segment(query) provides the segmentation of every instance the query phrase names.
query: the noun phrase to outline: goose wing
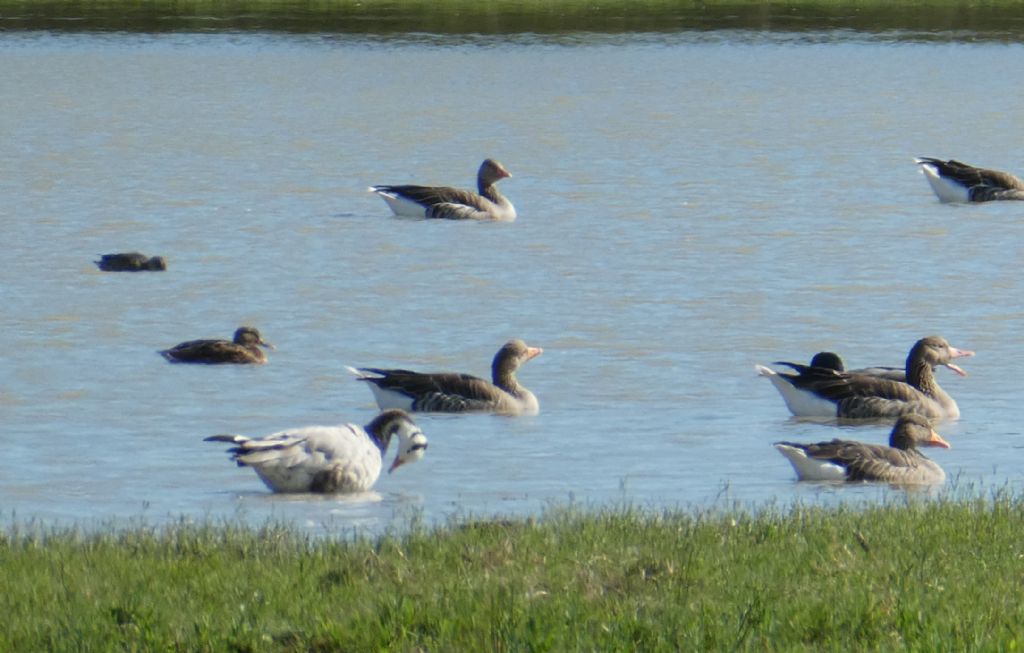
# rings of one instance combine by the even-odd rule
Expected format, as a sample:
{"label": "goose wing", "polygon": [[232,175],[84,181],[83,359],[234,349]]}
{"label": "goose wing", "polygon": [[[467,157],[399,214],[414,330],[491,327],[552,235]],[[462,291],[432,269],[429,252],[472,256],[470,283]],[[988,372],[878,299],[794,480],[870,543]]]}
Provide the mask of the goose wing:
{"label": "goose wing", "polygon": [[892,467],[907,466],[906,452],[885,446],[838,439],[834,439],[830,441],[811,444],[801,444],[782,441],[780,444],[802,450],[810,458],[830,463],[845,468],[847,480],[883,480]]}
{"label": "goose wing", "polygon": [[410,201],[429,207],[441,204],[450,204],[475,207],[479,209],[483,209],[487,200],[475,192],[449,187],[413,185],[380,185],[372,187],[373,192],[394,194]]}
{"label": "goose wing", "polygon": [[313,426],[279,432],[260,438],[250,438],[238,435],[218,435],[207,437],[206,441],[226,442],[236,445],[228,450],[238,465],[252,467],[272,490],[280,492],[316,492],[359,491],[370,487],[379,475],[381,467],[381,453],[362,428],[351,424],[338,426]]}
{"label": "goose wing", "polygon": [[359,372],[372,374],[376,376],[359,376],[360,380],[371,382],[383,389],[401,393],[413,399],[415,410],[430,411],[457,412],[485,409],[505,399],[507,394],[492,383],[476,376],[456,373],[422,373],[399,369],[360,368]]}

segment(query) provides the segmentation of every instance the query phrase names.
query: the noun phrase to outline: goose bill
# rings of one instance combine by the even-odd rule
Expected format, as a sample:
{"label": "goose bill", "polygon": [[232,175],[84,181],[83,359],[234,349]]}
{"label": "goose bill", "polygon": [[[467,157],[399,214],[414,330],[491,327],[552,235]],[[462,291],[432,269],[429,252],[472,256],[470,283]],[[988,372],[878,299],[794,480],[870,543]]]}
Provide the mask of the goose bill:
{"label": "goose bill", "polygon": [[957,374],[965,377],[968,375],[963,369],[956,365],[951,363],[946,363],[948,364],[943,365]]}
{"label": "goose bill", "polygon": [[389,474],[406,462],[397,456],[396,457],[391,465],[388,470]]}
{"label": "goose bill", "polygon": [[947,449],[951,448],[951,445],[939,435],[936,431],[932,430],[930,438],[923,443],[930,446],[932,446]]}

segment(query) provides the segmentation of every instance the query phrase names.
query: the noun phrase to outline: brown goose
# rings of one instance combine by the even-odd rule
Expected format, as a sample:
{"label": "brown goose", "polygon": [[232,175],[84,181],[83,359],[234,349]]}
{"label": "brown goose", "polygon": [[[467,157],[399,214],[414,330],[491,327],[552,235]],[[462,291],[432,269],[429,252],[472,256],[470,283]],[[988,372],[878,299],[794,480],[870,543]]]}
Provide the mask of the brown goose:
{"label": "brown goose", "polygon": [[166,259],[161,256],[148,257],[138,252],[105,254],[95,263],[101,271],[163,271],[167,269]]}
{"label": "brown goose", "polygon": [[905,369],[906,381],[902,382],[865,374],[853,374],[820,367],[810,368],[803,374],[781,374],[761,365],[755,366],[759,373],[769,378],[780,393],[792,413],[797,416],[861,419],[895,418],[908,413],[920,413],[931,419],[957,419],[960,413],[957,404],[936,382],[933,369],[940,364],[963,376],[967,374],[951,361],[958,357],[972,356],[975,352],[954,348],[940,336],[930,336],[917,341],[908,355]]}
{"label": "brown goose", "polygon": [[774,445],[791,463],[800,480],[817,480],[880,481],[899,484],[937,484],[945,481],[945,474],[941,467],[918,451],[917,446],[931,446],[945,448],[950,446],[932,427],[924,417],[914,414],[908,414],[898,419],[891,432],[888,446],[836,439],[814,444],[779,442]]}
{"label": "brown goose", "polygon": [[274,350],[273,345],[263,340],[258,330],[253,327],[243,326],[236,330],[233,341],[206,339],[183,342],[172,348],[158,352],[171,362],[213,364],[229,363],[238,364],[262,364],[267,362],[266,356],[259,346]]}
{"label": "brown goose", "polygon": [[983,202],[997,200],[1024,200],[1024,181],[1009,173],[976,167],[954,160],[945,161],[929,157],[919,157],[914,160],[919,165],[930,185],[941,202]]}
{"label": "brown goose", "polygon": [[496,183],[502,179],[512,177],[507,169],[494,159],[487,159],[480,166],[477,177],[478,193],[454,188],[413,185],[383,185],[373,186],[368,189],[385,200],[396,215],[429,218],[511,221],[517,217],[513,204],[498,191]]}
{"label": "brown goose", "polygon": [[492,362],[493,383],[472,375],[453,373],[421,373],[399,369],[361,368],[348,368],[359,380],[368,382],[380,409],[397,408],[410,411],[433,412],[487,412],[509,415],[533,415],[539,413],[539,405],[535,396],[518,382],[515,373],[522,364],[541,354],[544,349],[528,346],[519,339],[507,342],[497,353]]}

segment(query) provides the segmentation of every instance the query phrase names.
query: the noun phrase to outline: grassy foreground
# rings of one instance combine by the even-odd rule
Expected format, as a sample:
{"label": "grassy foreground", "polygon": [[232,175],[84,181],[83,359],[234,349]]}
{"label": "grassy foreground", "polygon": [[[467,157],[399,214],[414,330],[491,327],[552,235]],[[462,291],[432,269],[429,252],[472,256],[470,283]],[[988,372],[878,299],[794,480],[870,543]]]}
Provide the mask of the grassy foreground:
{"label": "grassy foreground", "polygon": [[1012,650],[1024,635],[1024,605],[1019,599],[1024,570],[1024,504],[1011,496],[985,500],[944,500],[869,508],[795,508],[758,514],[697,515],[624,509],[590,514],[555,512],[535,521],[469,523],[374,540],[343,542],[309,539],[283,528],[191,527],[98,534],[9,532],[0,539],[0,650],[374,651],[769,650]]}

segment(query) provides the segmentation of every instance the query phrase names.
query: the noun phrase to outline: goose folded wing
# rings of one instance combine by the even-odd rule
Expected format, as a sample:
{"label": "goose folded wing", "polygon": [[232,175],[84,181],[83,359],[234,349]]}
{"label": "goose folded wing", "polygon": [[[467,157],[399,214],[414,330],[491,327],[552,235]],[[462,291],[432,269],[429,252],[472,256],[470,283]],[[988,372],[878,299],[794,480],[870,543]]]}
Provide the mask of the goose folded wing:
{"label": "goose folded wing", "polygon": [[771,364],[779,366],[785,366],[790,368],[798,374],[804,374],[811,370],[811,366],[799,363],[792,362],[786,361],[775,361]]}
{"label": "goose folded wing", "polygon": [[264,438],[250,439],[239,436],[211,436],[205,440],[210,441],[233,442],[236,446],[228,450],[240,466],[257,466],[273,462],[278,465],[286,466],[294,466],[309,457],[306,444],[307,438],[303,435],[292,434],[285,432]]}
{"label": "goose folded wing", "polygon": [[473,206],[477,206],[483,198],[477,194],[470,191],[449,187],[441,187],[414,185],[390,185],[375,187],[378,192],[390,192],[425,206],[431,206],[439,204],[459,204]]}
{"label": "goose folded wing", "polygon": [[366,379],[384,389],[395,391],[414,397],[430,395],[458,395],[466,399],[483,401],[492,400],[497,389],[491,382],[469,374],[447,373],[421,373],[405,370],[385,370],[370,368],[362,368],[367,372],[382,375],[378,378]]}
{"label": "goose folded wing", "polygon": [[845,374],[829,368],[810,366],[797,363],[783,362],[778,362],[774,364],[789,366],[796,370],[797,374],[787,373],[782,373],[794,386],[800,389],[807,390],[822,394],[818,388],[830,388],[844,384]]}
{"label": "goose folded wing", "polygon": [[906,383],[884,378],[859,374],[835,373],[827,374],[828,370],[821,371],[814,370],[813,374],[806,378],[804,387],[829,400],[837,402],[853,398],[875,398],[888,400],[909,401],[919,398],[922,394],[916,388]]}
{"label": "goose folded wing", "polygon": [[902,480],[911,481],[919,468],[918,458],[905,451],[889,447],[864,445],[870,447],[870,455],[864,455],[856,461],[848,465],[848,479],[853,480],[878,480],[894,482],[898,482]]}
{"label": "goose folded wing", "polygon": [[1008,189],[1024,189],[1024,182],[1020,179],[1012,174],[1000,171],[985,169],[977,169],[978,184],[989,187]]}
{"label": "goose folded wing", "polygon": [[907,456],[905,452],[890,447],[859,442],[836,439],[829,442],[806,445],[805,450],[808,456],[820,460],[830,462],[845,468],[848,480],[873,480],[883,478],[894,468],[907,464]]}
{"label": "goose folded wing", "polygon": [[484,206],[489,202],[484,198],[476,198],[483,201],[478,201],[473,204],[463,203],[444,202],[431,205],[426,212],[426,217],[430,218],[460,220],[478,220],[491,218],[492,216],[488,209],[490,207]]}
{"label": "goose folded wing", "polygon": [[869,453],[865,450],[870,446],[859,442],[838,439],[834,439],[830,441],[803,445],[793,445],[789,443],[782,443],[803,448],[808,457],[844,466],[856,463]]}
{"label": "goose folded wing", "polygon": [[937,167],[940,173],[944,176],[952,178],[967,187],[972,189],[972,195],[976,192],[987,192],[991,193],[1009,189],[1024,190],[1024,181],[1009,173],[1001,171],[976,167],[956,160],[943,161],[936,159],[926,159],[927,162]]}

